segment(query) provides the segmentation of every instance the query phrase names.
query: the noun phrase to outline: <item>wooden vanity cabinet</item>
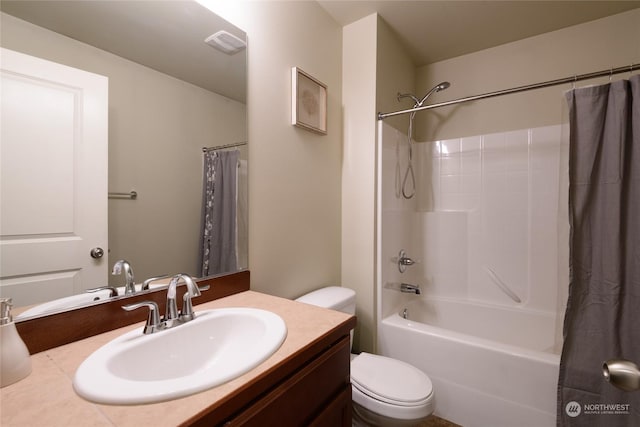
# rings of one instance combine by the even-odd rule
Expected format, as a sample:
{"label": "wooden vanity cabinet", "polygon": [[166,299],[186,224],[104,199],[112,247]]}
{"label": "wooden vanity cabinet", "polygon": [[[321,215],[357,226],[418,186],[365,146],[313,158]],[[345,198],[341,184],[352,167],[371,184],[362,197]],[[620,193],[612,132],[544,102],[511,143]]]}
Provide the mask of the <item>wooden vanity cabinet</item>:
{"label": "wooden vanity cabinet", "polygon": [[351,424],[351,389],[349,377],[350,352],[348,339],[343,339],[336,345],[330,348],[272,390],[265,396],[235,417],[225,425],[232,426],[260,427],[267,426],[307,426],[312,425],[323,426],[346,426]]}
{"label": "wooden vanity cabinet", "polygon": [[[251,393],[252,385],[248,385],[246,390],[219,408],[185,424],[191,426],[220,426],[267,427],[274,426],[283,427],[306,426],[328,427],[351,426],[350,344],[349,335],[344,335],[338,341],[318,352],[302,363],[292,372],[251,400],[228,417],[221,418],[230,406],[237,406],[237,401],[244,399]],[[258,383],[253,387],[259,387]]]}

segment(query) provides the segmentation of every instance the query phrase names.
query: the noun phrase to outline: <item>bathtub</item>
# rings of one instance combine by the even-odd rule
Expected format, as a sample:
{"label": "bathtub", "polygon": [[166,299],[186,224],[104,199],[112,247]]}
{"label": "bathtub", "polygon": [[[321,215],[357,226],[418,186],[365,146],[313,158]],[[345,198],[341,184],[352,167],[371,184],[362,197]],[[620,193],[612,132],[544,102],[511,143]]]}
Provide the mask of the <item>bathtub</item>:
{"label": "bathtub", "polygon": [[[440,298],[419,298],[400,308],[399,312],[381,320],[378,330],[378,349],[380,354],[406,361],[424,371],[432,379],[435,395],[435,414],[466,427],[542,427],[555,425],[556,407],[556,391],[560,356],[553,353],[555,314],[528,310],[517,307],[506,307]],[[405,308],[408,319],[402,318]]]}

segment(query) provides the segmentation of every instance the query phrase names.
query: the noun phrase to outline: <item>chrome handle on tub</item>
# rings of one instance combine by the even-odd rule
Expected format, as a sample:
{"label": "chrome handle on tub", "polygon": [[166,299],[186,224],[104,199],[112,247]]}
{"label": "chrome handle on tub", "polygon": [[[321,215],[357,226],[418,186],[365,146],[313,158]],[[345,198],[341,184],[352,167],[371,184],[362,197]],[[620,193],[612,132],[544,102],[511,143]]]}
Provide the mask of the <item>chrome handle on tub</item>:
{"label": "chrome handle on tub", "polygon": [[416,264],[416,262],[412,259],[407,256],[406,252],[402,249],[399,253],[397,260],[398,268],[401,273],[403,273],[406,271],[406,267],[409,266]]}
{"label": "chrome handle on tub", "polygon": [[416,263],[410,258],[406,257],[401,257],[398,262],[402,265],[406,266],[410,266]]}

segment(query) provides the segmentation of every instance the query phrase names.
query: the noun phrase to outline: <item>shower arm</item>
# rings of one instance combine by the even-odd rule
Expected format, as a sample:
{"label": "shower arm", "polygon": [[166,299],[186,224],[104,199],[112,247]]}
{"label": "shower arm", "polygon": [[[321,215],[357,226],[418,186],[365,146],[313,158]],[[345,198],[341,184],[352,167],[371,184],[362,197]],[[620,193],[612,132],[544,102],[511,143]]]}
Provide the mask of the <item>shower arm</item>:
{"label": "shower arm", "polygon": [[[441,91],[447,89],[451,84],[445,81],[438,84],[429,90],[422,99],[418,100],[416,96],[407,93],[407,94],[398,93],[397,96],[398,102],[403,98],[410,97],[414,102],[414,106],[412,110],[422,107],[424,103],[433,93]],[[410,111],[409,109],[404,111]]]}

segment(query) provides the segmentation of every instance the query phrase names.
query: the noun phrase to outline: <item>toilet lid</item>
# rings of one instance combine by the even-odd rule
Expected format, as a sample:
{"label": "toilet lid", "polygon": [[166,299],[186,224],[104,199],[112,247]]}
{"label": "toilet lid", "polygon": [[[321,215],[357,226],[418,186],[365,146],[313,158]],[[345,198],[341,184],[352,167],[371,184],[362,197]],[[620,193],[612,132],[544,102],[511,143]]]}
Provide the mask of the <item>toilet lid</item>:
{"label": "toilet lid", "polygon": [[403,405],[414,405],[421,404],[432,395],[432,383],[426,374],[410,364],[391,358],[366,353],[362,353],[351,361],[351,382],[364,393],[378,399],[389,403]]}

